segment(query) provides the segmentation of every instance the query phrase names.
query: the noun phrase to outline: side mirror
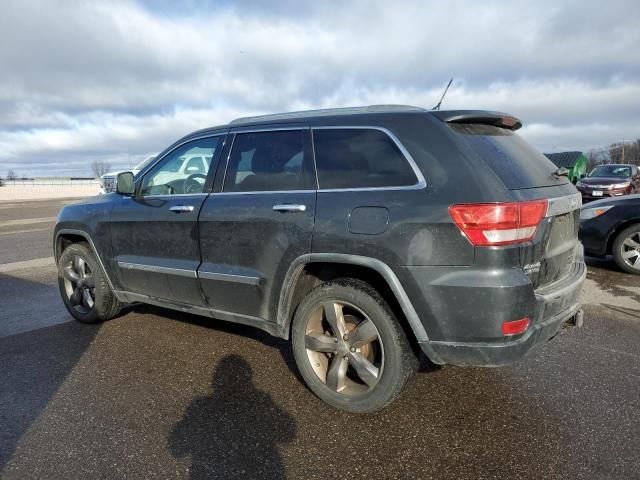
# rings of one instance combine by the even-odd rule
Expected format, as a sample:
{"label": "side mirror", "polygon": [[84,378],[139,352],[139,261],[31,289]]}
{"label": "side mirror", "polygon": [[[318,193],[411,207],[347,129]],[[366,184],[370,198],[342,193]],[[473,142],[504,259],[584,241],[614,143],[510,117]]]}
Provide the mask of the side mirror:
{"label": "side mirror", "polygon": [[117,174],[116,181],[116,189],[117,193],[130,196],[134,194],[134,174],[131,172],[122,172]]}

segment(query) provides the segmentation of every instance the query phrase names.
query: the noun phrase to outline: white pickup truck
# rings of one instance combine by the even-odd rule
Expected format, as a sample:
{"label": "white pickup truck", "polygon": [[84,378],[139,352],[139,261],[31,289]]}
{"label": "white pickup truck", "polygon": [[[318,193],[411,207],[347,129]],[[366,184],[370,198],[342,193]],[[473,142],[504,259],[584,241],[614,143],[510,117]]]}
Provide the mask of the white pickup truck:
{"label": "white pickup truck", "polygon": [[[196,181],[204,183],[204,175],[208,170],[211,159],[211,155],[204,152],[200,155],[199,152],[192,152],[189,154],[176,158],[173,165],[167,165],[163,174],[156,177],[154,181],[159,184],[166,180],[173,178],[176,176],[185,177],[196,174],[202,174],[203,178],[196,178]],[[109,172],[101,177],[101,194],[109,193],[115,191],[116,184],[115,180],[119,172]],[[136,175],[154,161],[157,156],[151,156],[133,168],[132,172]]]}
{"label": "white pickup truck", "polygon": [[[109,193],[115,191],[116,184],[115,180],[118,174],[123,171],[113,171],[105,174],[100,177],[100,189],[99,194],[104,194]],[[154,161],[156,157],[154,154],[137,165],[131,170],[135,175],[148,165]]]}

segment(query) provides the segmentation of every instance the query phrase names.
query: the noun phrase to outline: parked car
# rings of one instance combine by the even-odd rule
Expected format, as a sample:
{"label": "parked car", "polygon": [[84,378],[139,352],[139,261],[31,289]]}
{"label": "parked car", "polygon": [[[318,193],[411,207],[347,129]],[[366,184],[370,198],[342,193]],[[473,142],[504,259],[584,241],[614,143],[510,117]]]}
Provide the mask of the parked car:
{"label": "parked car", "polygon": [[[105,174],[101,176],[100,181],[100,189],[99,193],[102,194],[110,193],[115,191],[115,182],[117,175],[122,171],[113,171]],[[134,167],[131,171],[136,175],[155,160],[156,156],[155,155],[147,157],[144,161]]]}
{"label": "parked car", "polygon": [[612,255],[617,265],[624,271],[629,273],[640,274],[640,195],[636,194],[617,198],[599,200],[584,206],[581,213],[580,230],[580,238],[588,255],[599,257]]}
{"label": "parked car", "polygon": [[[198,131],[177,141],[158,156],[157,162],[135,177],[131,172],[117,175],[117,193],[63,207],[54,230],[54,243],[60,290],[66,308],[78,321],[91,323],[113,318],[127,302],[141,302],[257,327],[291,342],[298,369],[312,391],[332,406],[354,412],[374,411],[397,397],[415,369],[420,350],[434,363],[467,366],[500,366],[521,359],[533,346],[553,338],[563,326],[581,322],[579,297],[586,270],[577,235],[581,200],[566,176],[553,175],[558,168],[514,133],[522,124],[511,115],[481,111],[427,111],[416,107],[378,106],[307,112],[238,119],[227,125]],[[211,158],[204,173],[190,174],[175,164],[194,152]]]}
{"label": "parked car", "polygon": [[640,173],[637,166],[626,164],[609,164],[597,166],[590,172],[588,176],[577,182],[576,187],[581,193],[584,201],[596,200],[605,197],[615,197],[640,192]]}

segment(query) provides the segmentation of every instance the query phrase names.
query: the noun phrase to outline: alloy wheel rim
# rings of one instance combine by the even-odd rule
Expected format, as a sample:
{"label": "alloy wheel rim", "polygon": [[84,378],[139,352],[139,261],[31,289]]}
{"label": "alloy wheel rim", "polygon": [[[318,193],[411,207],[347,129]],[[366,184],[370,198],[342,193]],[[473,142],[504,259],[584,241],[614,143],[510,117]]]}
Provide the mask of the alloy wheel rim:
{"label": "alloy wheel rim", "polygon": [[351,304],[340,301],[328,301],[317,307],[308,318],[305,333],[305,346],[309,362],[316,375],[332,391],[348,396],[358,396],[366,393],[375,387],[380,379],[384,365],[384,350],[378,329],[373,322],[362,310]]}
{"label": "alloy wheel rim", "polygon": [[621,253],[624,261],[628,266],[634,269],[640,270],[640,232],[633,233],[624,240],[621,247],[622,251]]}
{"label": "alloy wheel rim", "polygon": [[63,274],[65,291],[70,304],[74,309],[80,313],[85,314],[89,313],[95,304],[95,281],[90,268],[85,260],[76,254],[63,268]]}

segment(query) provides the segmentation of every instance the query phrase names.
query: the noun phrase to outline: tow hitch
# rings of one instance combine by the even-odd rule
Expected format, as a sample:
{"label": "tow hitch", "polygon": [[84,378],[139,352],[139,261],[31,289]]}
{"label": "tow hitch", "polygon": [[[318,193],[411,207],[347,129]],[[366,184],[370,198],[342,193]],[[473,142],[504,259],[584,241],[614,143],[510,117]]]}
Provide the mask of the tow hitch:
{"label": "tow hitch", "polygon": [[571,317],[563,324],[562,329],[563,331],[568,329],[574,327],[582,328],[583,322],[584,313],[582,309],[576,311],[575,315]]}

